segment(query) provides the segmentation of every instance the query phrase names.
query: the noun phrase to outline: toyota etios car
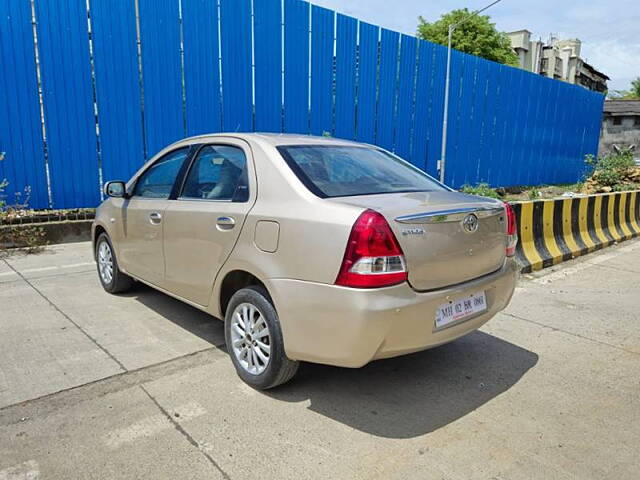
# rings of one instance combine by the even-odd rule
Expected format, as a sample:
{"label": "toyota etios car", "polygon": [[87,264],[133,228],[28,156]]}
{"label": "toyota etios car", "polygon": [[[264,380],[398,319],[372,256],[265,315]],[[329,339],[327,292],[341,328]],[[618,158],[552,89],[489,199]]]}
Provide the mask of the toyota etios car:
{"label": "toyota etios car", "polygon": [[253,388],[267,389],[287,381],[295,374],[300,360],[349,367],[361,367],[372,360],[407,354],[449,342],[480,327],[508,304],[515,286],[517,268],[513,256],[517,239],[514,212],[500,201],[455,192],[398,157],[378,147],[329,138],[260,134],[217,134],[188,138],[165,148],[139,170],[127,184],[116,180],[105,184],[106,201],[97,209],[93,237],[100,281],[107,292],[124,292],[136,279],[224,320],[226,344],[238,375]]}

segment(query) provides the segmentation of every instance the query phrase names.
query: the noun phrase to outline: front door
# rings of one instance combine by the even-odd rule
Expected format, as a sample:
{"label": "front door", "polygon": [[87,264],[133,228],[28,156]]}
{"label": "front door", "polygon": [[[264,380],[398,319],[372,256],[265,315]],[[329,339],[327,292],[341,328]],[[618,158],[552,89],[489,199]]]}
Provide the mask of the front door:
{"label": "front door", "polygon": [[202,145],[193,160],[177,200],[171,201],[164,214],[164,246],[166,273],[166,289],[202,306],[208,305],[216,275],[233,249],[242,228],[245,219],[255,200],[255,190],[250,152],[243,141],[231,139],[214,144]]}
{"label": "front door", "polygon": [[168,200],[181,167],[188,156],[189,148],[182,148],[168,153],[161,157],[139,176],[133,189],[132,196],[123,203],[123,237],[120,243],[119,254],[121,265],[127,273],[158,286],[163,286],[164,272],[164,259],[162,242],[164,225],[164,217],[169,201]]}

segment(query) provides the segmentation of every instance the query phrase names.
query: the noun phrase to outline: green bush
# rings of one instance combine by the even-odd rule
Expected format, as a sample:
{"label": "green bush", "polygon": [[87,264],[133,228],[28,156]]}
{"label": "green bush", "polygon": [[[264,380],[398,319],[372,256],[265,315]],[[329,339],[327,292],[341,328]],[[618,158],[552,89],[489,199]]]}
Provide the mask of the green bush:
{"label": "green bush", "polygon": [[0,212],[6,205],[6,203],[3,198],[5,189],[8,184],[9,183],[5,180],[1,180],[3,181],[0,181]]}
{"label": "green bush", "polygon": [[0,181],[0,256],[5,252],[7,248],[18,246],[23,248],[28,253],[34,253],[40,251],[46,243],[44,228],[37,226],[15,226],[11,225],[6,226],[2,226],[8,218],[16,212],[26,208],[26,202],[28,201],[29,189],[25,189],[25,204],[14,206],[9,206],[3,197],[8,183],[6,180]]}
{"label": "green bush", "polygon": [[612,191],[617,192],[630,191],[635,190],[639,190],[640,188],[640,184],[634,183],[619,183],[621,184],[617,184],[612,187]]}
{"label": "green bush", "polygon": [[20,248],[23,252],[30,253],[37,253],[41,251],[47,243],[45,231],[42,227],[34,226],[15,225],[0,227],[0,257],[7,248]]}
{"label": "green bush", "polygon": [[495,189],[491,188],[488,184],[484,183],[480,183],[475,186],[464,185],[461,190],[462,193],[499,199],[500,195],[496,191]]}
{"label": "green bush", "polygon": [[592,155],[586,155],[585,162],[592,170],[591,178],[601,186],[609,186],[616,191],[625,181],[625,177],[628,172],[634,165],[633,153],[629,150],[622,150],[622,151],[609,154],[602,157],[596,157]]}
{"label": "green bush", "polygon": [[541,196],[542,195],[540,190],[534,187],[532,188],[527,190],[527,195],[529,200],[534,200],[540,198]]}

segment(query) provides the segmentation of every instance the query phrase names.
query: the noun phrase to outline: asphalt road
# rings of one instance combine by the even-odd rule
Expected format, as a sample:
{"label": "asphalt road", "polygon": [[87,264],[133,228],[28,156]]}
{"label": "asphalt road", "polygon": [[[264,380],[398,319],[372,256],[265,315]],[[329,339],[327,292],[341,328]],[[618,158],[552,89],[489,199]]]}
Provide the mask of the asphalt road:
{"label": "asphalt road", "polygon": [[109,296],[100,288],[88,243],[52,247],[39,255],[15,256],[0,261],[0,479],[168,478],[295,479],[317,478],[412,479],[637,479],[640,471],[640,243],[638,239],[522,279],[511,306],[476,333],[431,351],[374,363],[357,370],[305,364],[292,384],[263,394],[240,383],[223,347],[223,324],[194,309],[144,286],[122,296]]}

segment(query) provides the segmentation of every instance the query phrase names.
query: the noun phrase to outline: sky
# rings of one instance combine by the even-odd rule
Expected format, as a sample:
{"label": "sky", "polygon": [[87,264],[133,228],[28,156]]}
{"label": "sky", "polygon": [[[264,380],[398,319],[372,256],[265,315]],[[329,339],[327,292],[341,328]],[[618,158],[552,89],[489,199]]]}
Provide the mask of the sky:
{"label": "sky", "polygon": [[[486,11],[498,29],[505,32],[526,29],[533,33],[533,39],[547,41],[551,33],[560,38],[579,38],[582,42],[582,58],[612,79],[608,83],[610,90],[628,89],[632,80],[640,75],[640,0],[574,0],[566,2],[555,0],[539,0],[535,2],[520,0],[503,0]],[[435,21],[444,13],[457,8],[467,8],[474,10],[486,6],[492,0],[442,0],[438,2],[430,2],[423,0],[311,0],[311,2],[386,28],[409,34],[415,34],[419,14],[429,21]]]}

